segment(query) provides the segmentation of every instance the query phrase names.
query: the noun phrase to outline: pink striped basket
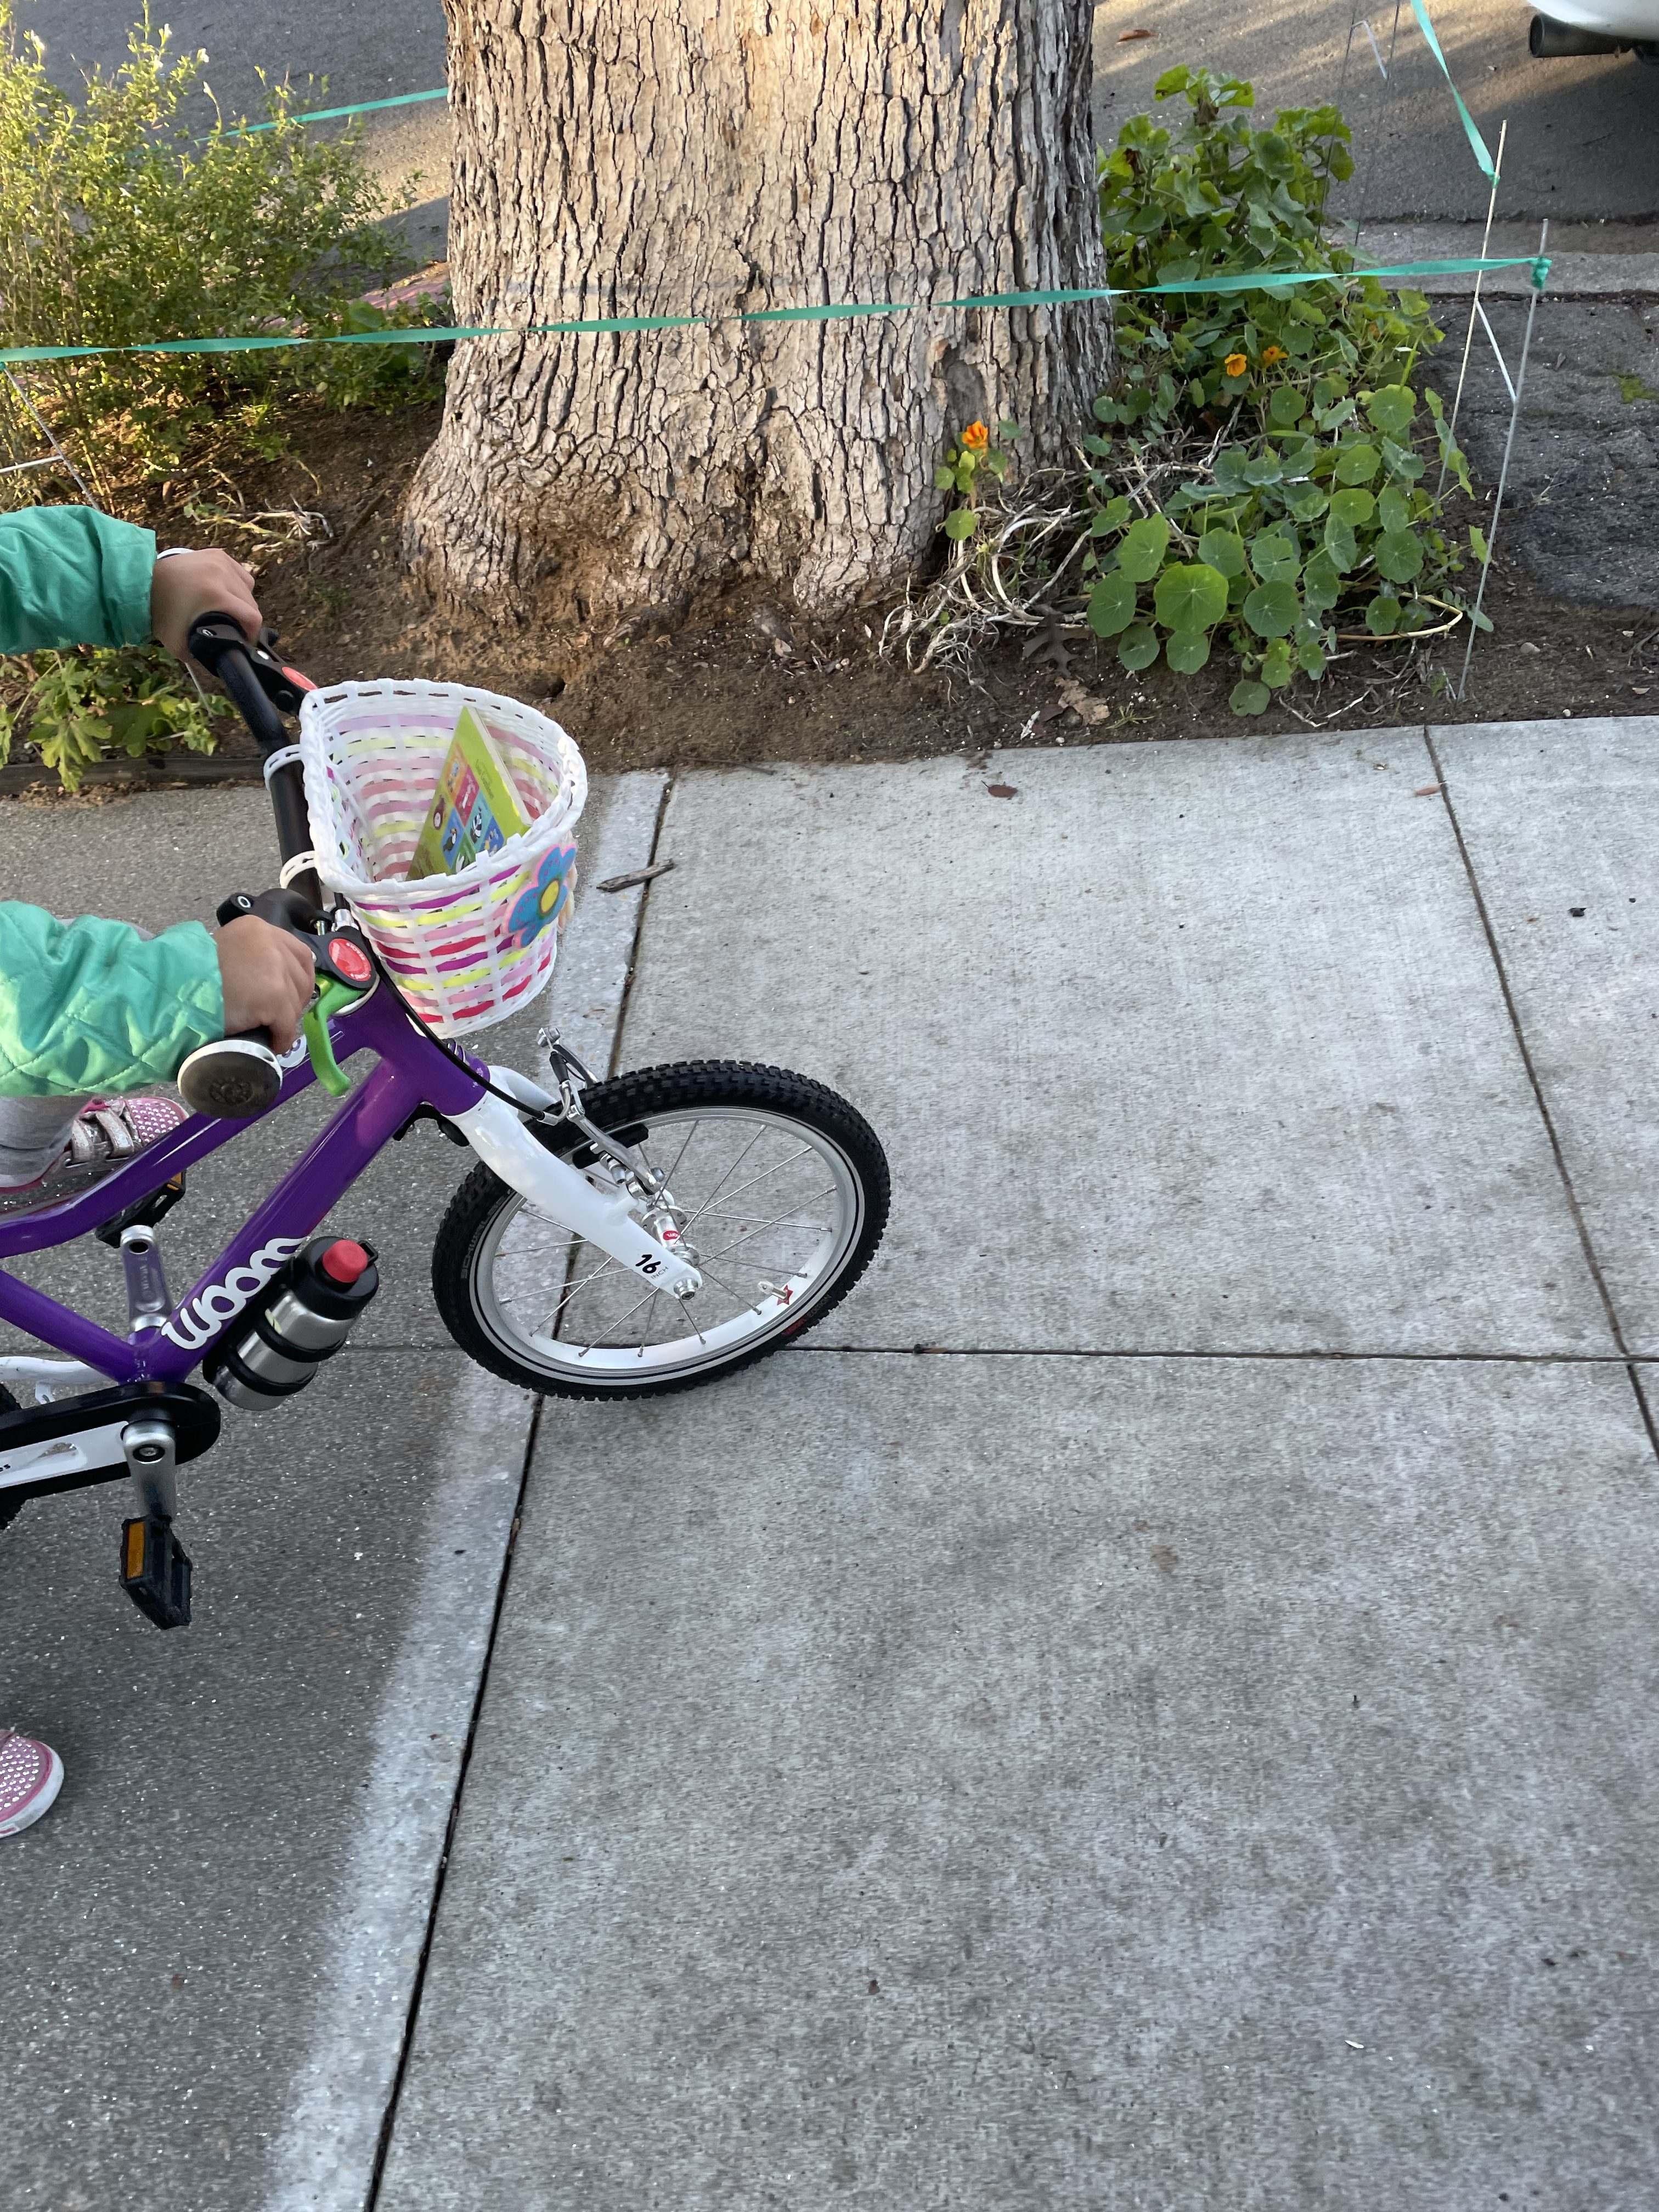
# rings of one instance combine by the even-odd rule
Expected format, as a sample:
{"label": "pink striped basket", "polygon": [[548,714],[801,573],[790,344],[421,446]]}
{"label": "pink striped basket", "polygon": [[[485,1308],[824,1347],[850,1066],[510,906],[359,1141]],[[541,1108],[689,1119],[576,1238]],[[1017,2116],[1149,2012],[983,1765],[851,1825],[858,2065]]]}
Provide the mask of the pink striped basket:
{"label": "pink striped basket", "polygon": [[[451,1038],[490,1025],[526,1007],[549,982],[574,880],[574,826],[586,799],[586,773],[580,751],[563,730],[545,716],[504,697],[464,686],[389,680],[341,685],[308,694],[301,710],[301,750],[317,870],[325,885],[344,897],[405,998],[433,1030]],[[407,880],[408,869],[462,706],[470,706],[490,732],[532,822],[529,830],[453,876]]]}

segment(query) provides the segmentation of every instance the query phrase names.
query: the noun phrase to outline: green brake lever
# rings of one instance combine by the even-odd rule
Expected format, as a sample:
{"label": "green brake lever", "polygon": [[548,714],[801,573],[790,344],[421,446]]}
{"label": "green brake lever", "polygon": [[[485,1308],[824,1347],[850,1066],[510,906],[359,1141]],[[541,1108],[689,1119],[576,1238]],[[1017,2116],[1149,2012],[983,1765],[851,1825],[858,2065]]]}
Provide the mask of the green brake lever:
{"label": "green brake lever", "polygon": [[330,976],[303,1018],[302,1030],[316,1079],[332,1097],[344,1097],[353,1086],[337,1062],[327,1024],[331,1017],[355,1003],[365,994]]}

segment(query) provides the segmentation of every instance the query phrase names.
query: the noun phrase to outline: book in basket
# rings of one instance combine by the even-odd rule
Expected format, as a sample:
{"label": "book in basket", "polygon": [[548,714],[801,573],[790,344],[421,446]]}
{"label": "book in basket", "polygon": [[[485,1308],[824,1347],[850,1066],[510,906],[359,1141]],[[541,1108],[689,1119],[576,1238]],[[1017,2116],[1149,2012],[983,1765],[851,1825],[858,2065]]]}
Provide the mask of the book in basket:
{"label": "book in basket", "polygon": [[525,833],[531,823],[494,741],[470,706],[463,706],[408,871],[409,879],[456,873],[501,847],[507,838]]}

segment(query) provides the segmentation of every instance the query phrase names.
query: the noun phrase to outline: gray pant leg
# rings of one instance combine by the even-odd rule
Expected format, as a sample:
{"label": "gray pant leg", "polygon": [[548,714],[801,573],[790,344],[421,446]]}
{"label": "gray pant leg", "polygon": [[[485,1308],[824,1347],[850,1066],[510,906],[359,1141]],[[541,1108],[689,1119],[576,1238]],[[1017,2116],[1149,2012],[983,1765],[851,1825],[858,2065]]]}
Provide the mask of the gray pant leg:
{"label": "gray pant leg", "polygon": [[44,1173],[62,1153],[84,1097],[0,1097],[0,1188],[30,1182]]}

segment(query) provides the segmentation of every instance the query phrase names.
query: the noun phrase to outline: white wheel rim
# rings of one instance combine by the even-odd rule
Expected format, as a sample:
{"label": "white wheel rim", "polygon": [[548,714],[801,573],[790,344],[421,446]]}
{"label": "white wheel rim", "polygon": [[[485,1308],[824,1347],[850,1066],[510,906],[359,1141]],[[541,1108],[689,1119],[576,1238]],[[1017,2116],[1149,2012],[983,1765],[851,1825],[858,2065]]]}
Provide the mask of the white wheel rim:
{"label": "white wheel rim", "polygon": [[668,1172],[670,1192],[684,1216],[684,1241],[704,1279],[703,1290],[686,1302],[652,1291],[514,1194],[498,1210],[475,1249],[471,1284],[475,1310],[488,1334],[515,1360],[563,1381],[584,1380],[599,1388],[665,1381],[729,1361],[784,1334],[844,1267],[857,1243],[864,1217],[861,1183],[845,1152],[824,1133],[763,1108],[685,1106],[641,1117],[652,1133],[639,1149],[654,1170]]}

